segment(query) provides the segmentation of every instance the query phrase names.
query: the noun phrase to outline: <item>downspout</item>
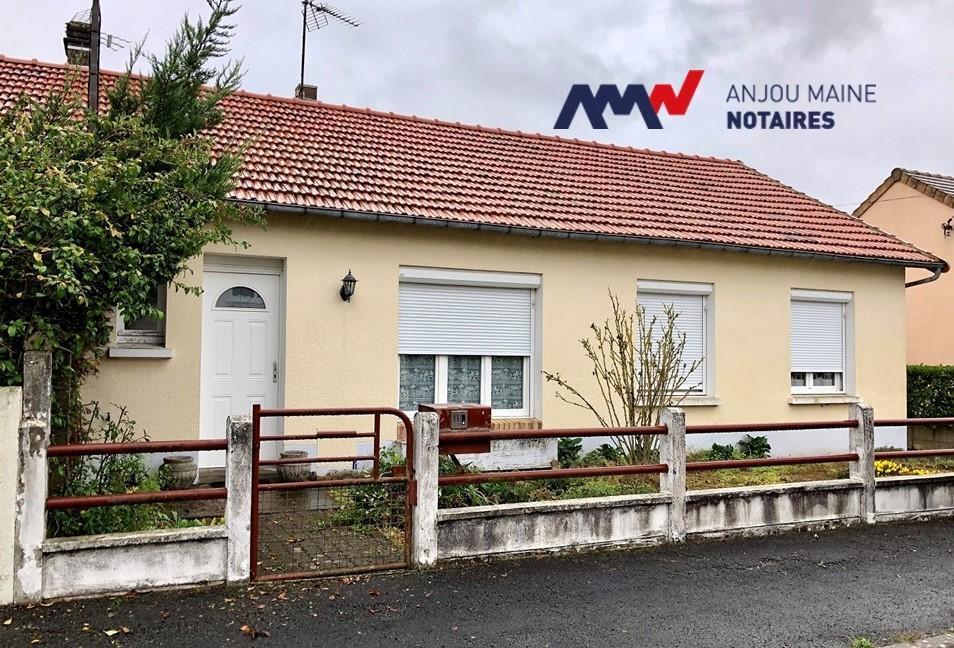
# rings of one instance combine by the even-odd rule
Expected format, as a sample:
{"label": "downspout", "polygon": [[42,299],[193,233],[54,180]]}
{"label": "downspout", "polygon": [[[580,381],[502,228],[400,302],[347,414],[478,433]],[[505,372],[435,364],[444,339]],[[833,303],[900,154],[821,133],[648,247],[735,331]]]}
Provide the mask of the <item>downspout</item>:
{"label": "downspout", "polygon": [[905,283],[905,288],[910,288],[916,286],[933,282],[939,279],[941,274],[949,270],[949,266],[946,262],[943,266],[936,267],[932,275],[928,277]]}

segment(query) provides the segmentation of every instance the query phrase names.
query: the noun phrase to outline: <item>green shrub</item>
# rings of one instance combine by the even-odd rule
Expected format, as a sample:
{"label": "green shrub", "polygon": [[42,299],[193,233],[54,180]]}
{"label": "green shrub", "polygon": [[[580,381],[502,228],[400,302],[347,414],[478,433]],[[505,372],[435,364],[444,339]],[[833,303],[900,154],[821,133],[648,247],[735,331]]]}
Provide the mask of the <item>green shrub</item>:
{"label": "green shrub", "polygon": [[568,468],[578,463],[582,452],[582,438],[560,438],[558,442],[558,460],[562,468]]}
{"label": "green shrub", "polygon": [[753,437],[747,434],[737,445],[742,457],[748,459],[756,459],[769,457],[771,452],[771,447],[766,436],[759,436]]}
{"label": "green shrub", "polygon": [[[150,474],[142,455],[117,454],[71,458],[50,458],[50,494],[56,496],[79,496],[157,491],[160,485],[158,478]],[[72,536],[142,530],[162,525],[177,524],[158,505],[139,504],[50,511],[47,517],[49,536]],[[147,434],[136,431],[135,421],[130,419],[125,407],[120,407],[117,415],[103,411],[98,403],[94,402],[83,407],[83,434],[90,442],[123,443],[148,440]]]}
{"label": "green shrub", "polygon": [[713,443],[708,455],[708,459],[713,460],[732,460],[735,456],[735,445],[729,444],[721,445],[717,443]]}
{"label": "green shrub", "polygon": [[954,415],[954,366],[908,365],[907,370],[907,415],[914,418],[947,417]]}

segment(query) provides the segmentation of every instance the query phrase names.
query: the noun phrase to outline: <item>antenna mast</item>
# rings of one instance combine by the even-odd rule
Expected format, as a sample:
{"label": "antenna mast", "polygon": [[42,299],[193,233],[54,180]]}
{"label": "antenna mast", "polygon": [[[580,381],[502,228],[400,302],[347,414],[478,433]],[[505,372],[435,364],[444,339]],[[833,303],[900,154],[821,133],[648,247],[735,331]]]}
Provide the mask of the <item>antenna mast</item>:
{"label": "antenna mast", "polygon": [[101,44],[111,50],[118,50],[128,45],[129,41],[111,34],[101,33],[101,16],[99,0],[93,0],[91,9],[79,12],[66,24],[66,32],[63,42],[68,64],[88,66],[88,105],[91,110],[96,110],[98,106],[100,73],[100,56]]}
{"label": "antenna mast", "polygon": [[300,77],[300,82],[296,91],[296,97],[305,99],[305,70],[307,33],[329,25],[329,17],[354,28],[360,25],[359,21],[333,6],[327,3],[320,3],[313,0],[302,0],[302,31]]}

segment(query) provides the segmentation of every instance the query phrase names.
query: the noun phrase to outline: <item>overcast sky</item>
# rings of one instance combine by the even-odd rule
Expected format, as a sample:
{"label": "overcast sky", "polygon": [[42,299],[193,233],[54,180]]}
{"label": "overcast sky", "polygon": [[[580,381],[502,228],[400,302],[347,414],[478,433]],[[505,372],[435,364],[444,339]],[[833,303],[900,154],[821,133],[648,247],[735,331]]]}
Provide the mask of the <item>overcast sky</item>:
{"label": "overcast sky", "polygon": [[[363,23],[357,30],[336,23],[309,35],[307,81],[319,84],[319,97],[327,101],[457,121],[593,139],[627,145],[739,159],[801,190],[849,212],[897,166],[954,175],[954,48],[951,37],[954,1],[917,1],[714,2],[509,0],[335,0],[337,6]],[[301,4],[296,0],[246,0],[238,16],[234,55],[244,59],[246,90],[291,96],[299,75]],[[607,116],[608,130],[593,130],[581,111],[569,132],[551,130],[571,83],[680,83],[690,67],[706,71],[687,116],[661,115],[664,130],[648,131],[638,116]],[[89,5],[88,0],[0,0],[4,25],[0,39],[0,53],[9,56],[63,62],[63,22]],[[798,106],[772,106],[768,109],[833,109],[837,125],[831,130],[726,130],[727,109],[767,109],[761,106],[727,106],[726,99],[731,84],[800,83],[803,99]],[[206,13],[204,0],[103,0],[103,30],[131,40],[146,40],[146,50],[159,51],[185,11]],[[876,104],[820,106],[805,103],[806,83],[877,84]],[[122,69],[127,54],[105,50],[102,59],[104,68]]]}

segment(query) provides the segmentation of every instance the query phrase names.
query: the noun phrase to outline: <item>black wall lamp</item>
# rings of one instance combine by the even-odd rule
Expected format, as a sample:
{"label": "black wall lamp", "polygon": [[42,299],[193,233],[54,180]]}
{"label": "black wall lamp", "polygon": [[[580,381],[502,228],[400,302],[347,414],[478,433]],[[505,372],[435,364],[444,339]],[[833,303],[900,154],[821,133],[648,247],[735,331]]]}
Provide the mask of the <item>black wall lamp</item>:
{"label": "black wall lamp", "polygon": [[954,217],[947,219],[947,221],[942,224],[942,230],[945,237],[950,237],[954,228],[954,224],[951,222],[954,221]]}
{"label": "black wall lamp", "polygon": [[356,286],[357,280],[352,274],[350,268],[348,273],[342,280],[342,286],[340,290],[340,295],[343,301],[350,302],[352,296],[354,295]]}

